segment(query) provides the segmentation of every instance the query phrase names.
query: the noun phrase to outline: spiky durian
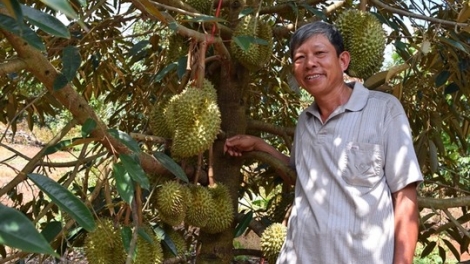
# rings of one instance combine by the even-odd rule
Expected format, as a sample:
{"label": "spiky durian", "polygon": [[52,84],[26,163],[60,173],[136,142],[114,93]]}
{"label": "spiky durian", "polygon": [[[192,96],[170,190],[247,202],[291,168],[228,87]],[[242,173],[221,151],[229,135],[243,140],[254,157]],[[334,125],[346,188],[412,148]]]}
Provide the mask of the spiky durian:
{"label": "spiky durian", "polygon": [[268,206],[267,214],[269,219],[274,222],[278,222],[280,223],[284,221],[289,209],[292,204],[294,198],[294,194],[292,193],[280,193],[273,197]]}
{"label": "spiky durian", "polygon": [[96,229],[92,232],[88,233],[85,239],[84,246],[84,251],[86,256],[89,263],[98,264],[120,263],[124,263],[126,258],[121,236],[120,229],[114,227],[112,220],[108,219],[102,219],[98,221]]}
{"label": "spiky durian", "polygon": [[167,64],[170,63],[176,62],[182,57],[187,55],[188,51],[188,45],[184,36],[180,35],[181,34],[174,33],[169,36],[168,49],[168,55],[166,56],[166,60]]}
{"label": "spiky durian", "polygon": [[[252,15],[247,15],[240,20],[234,31],[230,47],[234,57],[246,68],[252,71],[260,70],[269,60],[272,54],[273,44],[273,40],[272,29],[270,25],[262,20]],[[256,39],[255,43],[251,43],[247,49],[244,49],[240,47],[235,39],[244,36],[250,36]],[[259,41],[264,40],[268,44]]]}
{"label": "spiky durian", "polygon": [[174,157],[183,158],[194,156],[208,149],[215,139],[220,129],[221,120],[220,113],[216,100],[216,92],[211,82],[205,79],[201,88],[194,87],[192,83],[188,84],[183,92],[172,97],[167,107],[165,118],[170,129],[173,133],[173,142],[171,148],[171,152]]}
{"label": "spiky durian", "polygon": [[[169,247],[163,247],[164,260],[165,259],[171,258],[173,257],[182,256],[186,254],[188,250],[188,246],[184,238],[184,236],[182,232],[176,230],[171,227],[166,227],[164,230],[166,235],[165,240],[170,241],[174,247],[172,251]],[[176,251],[176,256],[173,252],[173,250]]]}
{"label": "spiky durian", "polygon": [[260,238],[261,248],[263,255],[268,261],[270,263],[275,263],[279,254],[286,237],[287,231],[287,227],[280,223],[273,223],[265,229]]}
{"label": "spiky durian", "polygon": [[289,9],[285,9],[286,11],[280,14],[281,17],[295,23],[296,22],[300,22],[305,15],[305,9],[301,8],[299,8],[300,6],[298,2],[297,1],[287,0],[280,0],[278,4],[285,4],[289,6],[290,7]]}
{"label": "spiky durian", "polygon": [[379,71],[382,65],[384,59],[385,41],[385,33],[380,22],[372,13],[353,9],[348,9],[340,14],[336,20],[335,25],[341,33],[343,38],[345,49],[350,52],[351,59],[347,73],[351,76],[366,79]]}
{"label": "spiky durian", "polygon": [[210,14],[212,8],[213,2],[212,0],[187,0],[186,2],[195,9],[202,13],[203,14]]}
{"label": "spiky durian", "polygon": [[[143,227],[137,238],[136,245],[136,253],[135,259],[133,263],[138,264],[161,264],[164,258],[163,254],[163,250],[161,245],[159,241],[150,227]],[[141,234],[143,230],[146,234]]]}
{"label": "spiky durian", "polygon": [[159,101],[155,103],[152,107],[149,118],[149,126],[151,130],[153,135],[155,136],[167,138],[171,138],[172,134],[169,129],[168,126],[165,116],[166,106],[167,100],[162,100],[164,101]]}
{"label": "spiky durian", "polygon": [[156,197],[156,207],[159,213],[160,219],[164,222],[170,225],[175,226],[181,224],[185,217],[187,207],[189,190],[188,190],[187,186],[181,184],[175,181],[170,181],[165,183],[157,190]]}
{"label": "spiky durian", "polygon": [[211,193],[206,187],[199,185],[189,185],[190,195],[190,199],[187,210],[185,221],[186,224],[198,227],[204,227],[207,223],[208,220],[211,216],[211,211],[214,206],[212,198]]}
{"label": "spiky durian", "polygon": [[201,228],[204,232],[212,234],[219,233],[229,228],[232,223],[234,216],[234,208],[230,194],[228,188],[224,185],[220,183],[215,185],[208,188],[211,194],[214,206],[211,211],[211,216],[208,220],[205,226]]}

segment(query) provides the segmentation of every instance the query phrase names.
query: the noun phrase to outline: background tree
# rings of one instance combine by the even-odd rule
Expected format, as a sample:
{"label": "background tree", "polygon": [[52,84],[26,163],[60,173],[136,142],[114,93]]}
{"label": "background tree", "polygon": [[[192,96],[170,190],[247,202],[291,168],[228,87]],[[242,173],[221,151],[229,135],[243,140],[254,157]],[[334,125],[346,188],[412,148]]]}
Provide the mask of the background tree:
{"label": "background tree", "polygon": [[[387,32],[387,43],[396,54],[390,66],[363,81],[369,88],[392,93],[402,101],[411,123],[417,153],[426,181],[420,188],[421,230],[419,240],[425,246],[424,255],[437,247],[442,258],[449,249],[457,258],[468,249],[470,241],[469,221],[470,191],[468,164],[469,106],[469,4],[465,1],[333,1],[199,1],[145,0],[123,1],[30,1],[2,0],[0,7],[0,84],[0,121],[16,132],[18,122],[26,120],[30,128],[45,125],[54,117],[66,118],[64,127],[14,179],[0,189],[0,197],[8,195],[12,203],[0,209],[11,214],[14,221],[24,223],[15,212],[21,211],[47,238],[52,248],[60,255],[69,247],[80,246],[80,237],[97,227],[85,224],[89,218],[85,205],[97,219],[109,217],[127,227],[127,234],[138,234],[139,227],[151,224],[154,228],[168,234],[149,205],[164,180],[198,183],[205,186],[219,183],[228,187],[232,206],[237,209],[240,200],[255,200],[266,193],[265,203],[258,207],[239,207],[230,228],[216,234],[183,226],[186,236],[192,243],[191,251],[198,254],[175,257],[171,261],[195,257],[198,263],[229,263],[233,258],[233,238],[249,227],[260,235],[268,224],[275,221],[271,207],[281,195],[288,197],[292,190],[290,182],[296,176],[292,171],[261,153],[249,153],[238,159],[223,155],[223,144],[226,137],[240,133],[260,135],[288,154],[297,115],[311,100],[293,80],[287,44],[291,33],[302,24],[316,20],[334,21],[343,10],[356,9],[372,12],[382,23]],[[171,157],[171,138],[153,136],[149,121],[153,107],[180,93],[190,84],[200,88],[205,78],[215,86],[221,118],[220,132],[209,150],[189,158]],[[247,35],[233,35],[244,16],[254,16],[271,27],[272,38]],[[63,202],[53,194],[62,193],[60,188],[41,177],[48,174],[47,167],[67,166],[73,168],[56,182],[80,201],[68,196]],[[234,51],[237,47],[242,50],[271,48],[267,63],[243,63]],[[47,155],[57,150],[72,147],[80,151],[76,161],[70,164],[47,163]],[[17,186],[29,178],[42,189],[32,202],[23,202]],[[20,236],[9,237],[13,232],[4,224],[0,229],[0,242],[15,247],[15,241],[22,241]],[[3,262],[26,256],[24,252],[7,253],[2,246]],[[39,248],[40,240],[30,248],[21,248],[25,251],[52,254],[50,248]],[[139,235],[132,235],[128,247],[137,247]],[[69,131],[76,126],[82,127],[80,137]],[[70,205],[80,209],[78,213],[63,211]],[[62,13],[68,17],[67,23],[56,20]],[[456,241],[460,247],[452,246],[451,241]],[[53,193],[46,190],[51,183]],[[386,60],[393,55],[386,52]],[[172,250],[172,243],[165,243]]]}

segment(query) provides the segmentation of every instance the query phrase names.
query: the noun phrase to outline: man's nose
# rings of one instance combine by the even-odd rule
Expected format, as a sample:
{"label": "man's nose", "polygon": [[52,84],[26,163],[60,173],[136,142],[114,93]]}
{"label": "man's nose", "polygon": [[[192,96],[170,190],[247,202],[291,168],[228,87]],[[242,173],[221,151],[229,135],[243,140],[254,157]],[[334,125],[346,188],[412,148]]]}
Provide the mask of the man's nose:
{"label": "man's nose", "polygon": [[316,58],[314,57],[316,56],[308,56],[306,62],[306,67],[316,67],[318,64],[318,62]]}

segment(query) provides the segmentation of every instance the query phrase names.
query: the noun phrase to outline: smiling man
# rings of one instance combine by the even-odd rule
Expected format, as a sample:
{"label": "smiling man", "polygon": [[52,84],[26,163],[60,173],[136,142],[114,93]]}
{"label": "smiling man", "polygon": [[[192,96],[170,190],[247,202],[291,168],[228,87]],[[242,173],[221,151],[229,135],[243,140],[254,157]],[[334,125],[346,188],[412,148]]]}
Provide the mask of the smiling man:
{"label": "smiling man", "polygon": [[290,45],[294,74],[299,84],[314,97],[314,101],[299,117],[290,158],[284,155],[258,137],[246,135],[240,135],[227,139],[224,150],[230,155],[239,156],[246,151],[264,151],[289,164],[297,171],[294,206],[289,220],[287,237],[277,261],[278,264],[348,263],[395,264],[412,264],[418,232],[418,212],[416,186],[422,179],[413,145],[409,124],[400,102],[390,94],[369,90],[359,83],[344,83],[343,74],[347,69],[350,61],[349,51],[345,51],[341,35],[333,25],[323,22],[314,22],[299,28],[292,37]]}

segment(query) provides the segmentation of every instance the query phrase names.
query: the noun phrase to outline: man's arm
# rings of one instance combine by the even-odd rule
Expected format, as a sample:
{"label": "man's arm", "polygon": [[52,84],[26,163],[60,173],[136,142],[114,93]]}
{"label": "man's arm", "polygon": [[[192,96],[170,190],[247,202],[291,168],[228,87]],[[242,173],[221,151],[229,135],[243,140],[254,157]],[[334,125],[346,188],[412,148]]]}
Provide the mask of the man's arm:
{"label": "man's arm", "polygon": [[418,209],[417,198],[416,183],[411,183],[404,188],[392,194],[394,203],[395,227],[395,241],[394,260],[394,264],[412,264],[417,242],[419,227]]}
{"label": "man's arm", "polygon": [[289,162],[290,158],[282,153],[266,142],[261,138],[249,135],[237,135],[227,139],[224,146],[224,152],[232,156],[241,156],[243,152],[256,151],[260,151],[265,152],[276,158],[280,160],[287,165]]}

